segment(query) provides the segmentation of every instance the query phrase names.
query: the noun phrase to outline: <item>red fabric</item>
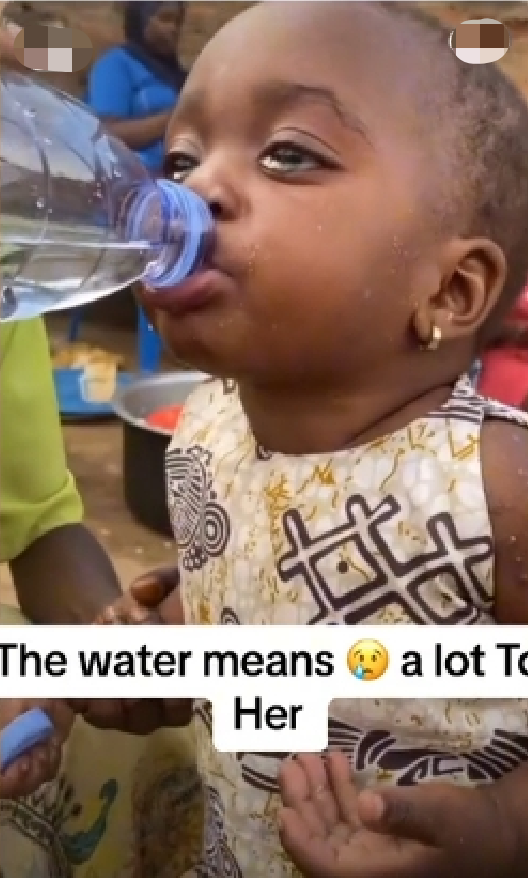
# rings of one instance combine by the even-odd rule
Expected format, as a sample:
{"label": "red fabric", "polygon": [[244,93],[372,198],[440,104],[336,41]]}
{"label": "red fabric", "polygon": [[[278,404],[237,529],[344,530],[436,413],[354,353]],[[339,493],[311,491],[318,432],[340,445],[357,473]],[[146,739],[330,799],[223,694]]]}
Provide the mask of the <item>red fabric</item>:
{"label": "red fabric", "polygon": [[516,305],[512,313],[512,318],[527,324],[528,326],[528,286],[521,295],[517,301]]}
{"label": "red fabric", "polygon": [[[505,404],[521,407],[528,398],[528,349],[503,348],[487,351],[482,358],[482,369],[478,389],[481,394],[497,400]],[[519,298],[511,315],[512,321],[528,326],[528,286]]]}
{"label": "red fabric", "polygon": [[528,350],[499,349],[487,352],[482,359],[482,370],[478,386],[479,393],[508,405],[519,407],[528,399]]}

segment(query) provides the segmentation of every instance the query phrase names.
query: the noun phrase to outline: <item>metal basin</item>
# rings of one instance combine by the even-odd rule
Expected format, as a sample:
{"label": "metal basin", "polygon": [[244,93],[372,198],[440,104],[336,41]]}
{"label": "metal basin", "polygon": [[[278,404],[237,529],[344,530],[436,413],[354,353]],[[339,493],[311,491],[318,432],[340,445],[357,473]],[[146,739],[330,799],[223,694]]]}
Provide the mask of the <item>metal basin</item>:
{"label": "metal basin", "polygon": [[173,536],[167,508],[164,465],[165,454],[171,438],[171,432],[148,425],[144,419],[149,415],[166,406],[183,404],[194,388],[209,376],[198,372],[171,372],[136,378],[131,385],[119,391],[113,403],[114,412],[121,419],[123,426],[122,468],[124,497],[127,507],[137,521],[148,528],[165,536]]}
{"label": "metal basin", "polygon": [[145,422],[145,418],[166,406],[183,404],[190,393],[197,385],[205,380],[209,376],[199,372],[183,372],[179,371],[159,374],[134,379],[131,385],[117,392],[113,402],[113,408],[117,416],[126,422],[144,430],[166,436],[171,434],[167,431],[151,426]]}

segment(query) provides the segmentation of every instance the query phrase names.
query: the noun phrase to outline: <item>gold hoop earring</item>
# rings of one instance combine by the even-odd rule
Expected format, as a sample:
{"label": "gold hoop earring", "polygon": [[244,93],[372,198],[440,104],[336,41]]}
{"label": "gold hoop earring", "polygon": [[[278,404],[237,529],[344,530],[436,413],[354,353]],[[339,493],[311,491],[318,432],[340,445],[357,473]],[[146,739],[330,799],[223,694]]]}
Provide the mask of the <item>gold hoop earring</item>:
{"label": "gold hoop earring", "polygon": [[442,339],[442,333],[441,328],[434,324],[431,331],[431,336],[428,342],[425,344],[423,349],[427,351],[434,351],[438,349]]}

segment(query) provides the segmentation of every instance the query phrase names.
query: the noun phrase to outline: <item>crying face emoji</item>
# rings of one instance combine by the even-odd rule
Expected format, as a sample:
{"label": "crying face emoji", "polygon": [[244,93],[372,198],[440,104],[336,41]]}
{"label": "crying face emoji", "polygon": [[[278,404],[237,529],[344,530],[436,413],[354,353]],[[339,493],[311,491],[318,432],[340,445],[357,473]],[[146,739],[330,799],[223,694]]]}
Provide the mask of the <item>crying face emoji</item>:
{"label": "crying face emoji", "polygon": [[349,670],[357,680],[371,681],[380,678],[387,670],[389,663],[389,655],[387,650],[380,642],[373,640],[360,640],[348,651],[347,658],[347,663]]}

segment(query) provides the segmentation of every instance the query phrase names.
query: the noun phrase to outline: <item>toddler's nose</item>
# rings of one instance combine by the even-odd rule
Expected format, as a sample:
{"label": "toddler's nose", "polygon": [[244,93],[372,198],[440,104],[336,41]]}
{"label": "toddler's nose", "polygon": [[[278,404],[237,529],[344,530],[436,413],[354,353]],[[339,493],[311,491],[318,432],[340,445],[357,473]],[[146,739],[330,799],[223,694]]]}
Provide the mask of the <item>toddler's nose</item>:
{"label": "toddler's nose", "polygon": [[242,209],[243,198],[240,185],[234,178],[232,169],[227,167],[225,161],[216,160],[212,157],[206,160],[187,177],[186,184],[206,201],[210,209],[215,222],[228,221],[237,217]]}

